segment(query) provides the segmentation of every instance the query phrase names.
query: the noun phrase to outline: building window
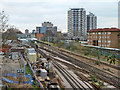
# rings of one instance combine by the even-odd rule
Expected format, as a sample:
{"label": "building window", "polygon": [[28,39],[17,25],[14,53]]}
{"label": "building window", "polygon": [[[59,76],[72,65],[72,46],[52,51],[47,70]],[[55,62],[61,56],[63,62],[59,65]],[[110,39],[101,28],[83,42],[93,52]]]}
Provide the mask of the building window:
{"label": "building window", "polygon": [[111,34],[111,32],[108,32],[108,34]]}
{"label": "building window", "polygon": [[97,33],[100,35],[101,33],[102,32]]}
{"label": "building window", "polygon": [[108,41],[109,44],[111,41]]}
{"label": "building window", "polygon": [[109,45],[106,46],[109,47]]}
{"label": "building window", "polygon": [[93,40],[93,44],[94,46],[98,46],[98,40]]}

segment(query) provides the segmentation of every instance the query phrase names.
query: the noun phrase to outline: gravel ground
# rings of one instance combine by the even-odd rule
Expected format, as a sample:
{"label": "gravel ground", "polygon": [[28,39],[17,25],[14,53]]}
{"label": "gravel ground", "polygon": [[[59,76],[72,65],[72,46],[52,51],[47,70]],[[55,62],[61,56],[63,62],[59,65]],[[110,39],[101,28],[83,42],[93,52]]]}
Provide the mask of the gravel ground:
{"label": "gravel ground", "polygon": [[[17,74],[17,69],[20,69],[19,61],[18,60],[14,60],[7,58],[3,56],[0,56],[0,68],[1,66],[0,74],[1,72],[0,77],[2,76],[2,73],[12,73]],[[33,87],[29,84],[24,84],[20,83],[22,84],[18,84],[14,83],[16,84],[11,84],[3,81],[2,83],[5,85],[8,85],[8,87],[13,88],[31,88]],[[7,78],[7,79],[15,81],[17,81],[17,79],[13,80],[15,78],[11,77],[12,78],[8,77]],[[28,81],[28,79],[24,80],[27,81]],[[23,80],[23,79],[22,78],[22,80]],[[0,90],[1,90],[1,89],[0,88]]]}

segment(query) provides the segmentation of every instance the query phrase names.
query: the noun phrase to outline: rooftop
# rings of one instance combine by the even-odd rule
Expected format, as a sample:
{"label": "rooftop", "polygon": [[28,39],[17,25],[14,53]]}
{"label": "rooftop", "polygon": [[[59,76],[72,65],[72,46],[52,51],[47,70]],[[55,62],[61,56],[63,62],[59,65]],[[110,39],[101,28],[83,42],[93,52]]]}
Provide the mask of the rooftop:
{"label": "rooftop", "polygon": [[83,8],[69,8],[72,10],[86,10]]}
{"label": "rooftop", "polygon": [[116,28],[99,28],[97,29],[93,29],[87,32],[120,32],[120,29]]}

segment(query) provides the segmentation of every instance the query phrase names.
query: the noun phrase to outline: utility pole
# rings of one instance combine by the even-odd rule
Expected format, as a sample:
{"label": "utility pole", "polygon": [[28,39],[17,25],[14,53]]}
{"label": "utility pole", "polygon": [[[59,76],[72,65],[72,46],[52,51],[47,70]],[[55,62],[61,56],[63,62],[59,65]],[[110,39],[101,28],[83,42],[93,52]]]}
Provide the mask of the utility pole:
{"label": "utility pole", "polygon": [[100,67],[100,48],[98,48],[98,64]]}
{"label": "utility pole", "polygon": [[49,48],[49,35],[48,37],[48,50]]}
{"label": "utility pole", "polygon": [[72,44],[70,39],[70,54],[72,54]]}
{"label": "utility pole", "polygon": [[65,48],[66,50],[66,39],[64,43],[65,43],[64,49]]}
{"label": "utility pole", "polygon": [[72,46],[71,43],[70,36],[71,38],[70,32],[68,35],[68,39],[70,47],[70,54],[72,54],[72,47],[70,46]]}

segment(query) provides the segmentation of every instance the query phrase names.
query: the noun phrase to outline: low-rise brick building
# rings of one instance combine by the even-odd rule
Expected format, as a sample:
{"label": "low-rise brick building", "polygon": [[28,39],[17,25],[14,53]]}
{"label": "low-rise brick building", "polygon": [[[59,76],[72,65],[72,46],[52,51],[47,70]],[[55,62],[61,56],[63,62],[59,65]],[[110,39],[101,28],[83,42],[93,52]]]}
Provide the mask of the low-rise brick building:
{"label": "low-rise brick building", "polygon": [[120,48],[119,45],[120,47],[120,35],[119,37],[120,33],[120,29],[114,28],[104,28],[102,29],[93,29],[89,31],[88,32],[88,45],[98,46],[112,48]]}
{"label": "low-rise brick building", "polygon": [[45,35],[41,33],[37,33],[36,36],[37,40],[41,40],[41,38]]}

